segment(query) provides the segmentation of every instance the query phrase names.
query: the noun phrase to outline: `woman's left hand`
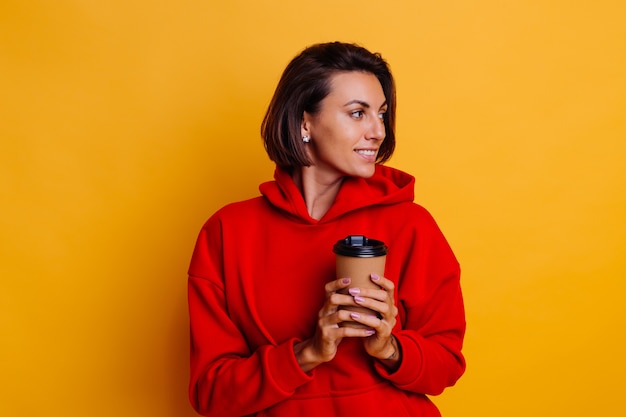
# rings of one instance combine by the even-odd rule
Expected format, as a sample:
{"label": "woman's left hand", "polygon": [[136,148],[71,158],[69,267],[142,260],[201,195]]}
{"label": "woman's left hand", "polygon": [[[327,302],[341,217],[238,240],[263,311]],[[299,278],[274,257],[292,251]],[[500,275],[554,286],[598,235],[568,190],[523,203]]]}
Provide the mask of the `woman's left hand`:
{"label": "woman's left hand", "polygon": [[389,367],[392,368],[400,361],[400,354],[399,347],[392,333],[392,331],[396,323],[396,317],[398,313],[398,309],[395,304],[394,297],[395,284],[389,279],[372,274],[371,279],[374,283],[381,287],[381,289],[360,289],[358,294],[351,293],[354,297],[354,301],[357,305],[368,308],[375,311],[380,314],[380,318],[376,317],[369,317],[359,321],[376,331],[373,335],[364,339],[364,346],[368,354],[382,361]]}

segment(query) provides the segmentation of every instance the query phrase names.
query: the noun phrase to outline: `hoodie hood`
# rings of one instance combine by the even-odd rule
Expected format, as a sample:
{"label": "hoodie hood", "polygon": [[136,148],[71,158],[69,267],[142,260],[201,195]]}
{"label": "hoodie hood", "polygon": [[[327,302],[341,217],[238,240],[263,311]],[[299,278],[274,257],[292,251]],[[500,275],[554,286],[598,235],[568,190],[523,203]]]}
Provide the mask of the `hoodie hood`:
{"label": "hoodie hood", "polygon": [[319,220],[313,219],[308,213],[304,199],[288,171],[277,167],[274,174],[274,181],[262,183],[259,188],[260,192],[272,206],[293,216],[305,223],[323,223],[331,221],[349,212],[373,205],[390,205],[405,202],[412,202],[414,198],[414,177],[397,169],[381,165],[377,165],[373,176],[369,178],[346,177],[343,182],[333,204],[326,214]]}

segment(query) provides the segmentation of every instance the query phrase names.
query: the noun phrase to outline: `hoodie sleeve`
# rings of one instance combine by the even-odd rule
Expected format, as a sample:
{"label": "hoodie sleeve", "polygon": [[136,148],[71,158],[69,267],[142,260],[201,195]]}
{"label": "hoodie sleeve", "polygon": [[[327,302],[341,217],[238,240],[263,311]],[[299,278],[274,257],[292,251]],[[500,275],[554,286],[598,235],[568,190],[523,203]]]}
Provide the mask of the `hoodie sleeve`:
{"label": "hoodie sleeve", "polygon": [[[190,322],[190,379],[189,392],[191,404],[199,414],[207,416],[238,416],[250,414],[266,408],[291,396],[297,387],[313,378],[301,370],[293,352],[294,339],[278,345],[266,344],[252,351],[240,330],[229,316],[229,307],[226,300],[223,256],[220,221],[213,216],[200,232],[190,265],[188,283],[188,295]],[[233,387],[237,387],[237,393],[233,397]]]}
{"label": "hoodie sleeve", "polygon": [[397,370],[391,374],[381,363],[376,363],[376,368],[379,374],[404,390],[430,395],[438,395],[447,387],[454,385],[464,372],[466,367],[465,360],[461,352],[466,325],[463,300],[460,283],[460,269],[459,264],[442,233],[430,215],[423,208],[419,207],[414,229],[408,232],[400,243],[406,246],[394,249],[404,253],[403,270],[399,271],[396,301],[400,310],[397,327],[393,330],[402,351],[402,362]]}

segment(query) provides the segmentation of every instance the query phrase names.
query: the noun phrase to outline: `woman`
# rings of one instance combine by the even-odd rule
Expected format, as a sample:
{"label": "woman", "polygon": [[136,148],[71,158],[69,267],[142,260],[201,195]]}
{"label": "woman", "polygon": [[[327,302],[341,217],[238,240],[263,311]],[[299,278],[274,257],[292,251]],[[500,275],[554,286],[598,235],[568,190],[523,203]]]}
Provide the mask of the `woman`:
{"label": "woman", "polygon": [[[355,45],[335,42],[310,46],[293,59],[283,73],[261,127],[268,156],[276,163],[275,180],[259,186],[262,196],[223,207],[209,219],[200,232],[189,270],[189,299],[191,334],[190,401],[198,413],[209,416],[439,416],[438,410],[426,395],[437,395],[463,375],[465,364],[461,351],[465,328],[459,264],[429,212],[413,202],[414,177],[381,164],[390,158],[394,149],[395,87],[388,65],[380,56]],[[358,234],[384,241],[389,248],[384,277],[372,274],[371,279],[379,289],[353,289],[347,294],[338,292],[350,285],[350,277],[335,277],[333,244],[348,235]],[[362,306],[375,311],[376,315],[350,313],[344,306]],[[362,323],[362,327],[339,325],[348,321]]]}

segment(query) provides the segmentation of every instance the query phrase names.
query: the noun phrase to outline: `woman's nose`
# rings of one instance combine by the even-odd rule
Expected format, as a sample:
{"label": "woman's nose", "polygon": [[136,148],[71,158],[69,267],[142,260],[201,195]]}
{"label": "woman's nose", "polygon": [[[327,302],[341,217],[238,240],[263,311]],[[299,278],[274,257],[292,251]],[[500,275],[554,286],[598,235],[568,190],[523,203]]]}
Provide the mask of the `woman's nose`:
{"label": "woman's nose", "polygon": [[386,134],[384,122],[381,118],[377,116],[377,117],[372,120],[368,129],[367,139],[380,140],[384,139]]}

